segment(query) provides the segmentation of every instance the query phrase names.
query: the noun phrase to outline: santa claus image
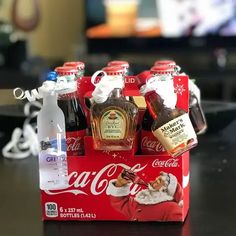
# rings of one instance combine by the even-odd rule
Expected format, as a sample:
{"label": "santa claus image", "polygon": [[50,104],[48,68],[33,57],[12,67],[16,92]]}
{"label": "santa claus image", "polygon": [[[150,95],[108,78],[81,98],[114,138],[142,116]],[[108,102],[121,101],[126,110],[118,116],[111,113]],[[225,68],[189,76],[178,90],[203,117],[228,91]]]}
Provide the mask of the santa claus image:
{"label": "santa claus image", "polygon": [[[111,203],[114,209],[115,209],[124,215],[129,219],[135,221],[181,221],[183,217],[182,212],[183,193],[182,189],[175,176],[170,173],[160,172],[160,175],[156,177],[153,181],[146,183],[139,179],[135,173],[129,170],[124,170],[118,177],[116,180],[110,181],[109,187],[109,191]],[[145,189],[140,190],[134,197],[129,195],[130,191],[130,185],[133,183],[146,185]]]}

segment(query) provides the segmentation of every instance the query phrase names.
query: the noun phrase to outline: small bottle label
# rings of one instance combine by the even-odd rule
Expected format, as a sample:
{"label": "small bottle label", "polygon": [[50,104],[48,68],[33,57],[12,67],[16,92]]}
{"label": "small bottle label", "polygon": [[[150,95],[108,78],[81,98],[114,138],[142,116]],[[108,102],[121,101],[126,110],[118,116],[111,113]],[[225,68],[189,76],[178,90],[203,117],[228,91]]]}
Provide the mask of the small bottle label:
{"label": "small bottle label", "polygon": [[40,187],[43,191],[44,190],[63,189],[68,187],[68,168],[67,164],[66,145],[66,139],[62,138],[63,139],[59,138],[57,139],[53,139],[44,141],[44,140],[40,142],[41,146],[41,149],[39,153],[39,163],[40,183]]}
{"label": "small bottle label", "polygon": [[70,156],[79,156],[84,154],[84,137],[86,133],[86,129],[83,130],[70,132],[66,132],[66,136],[67,150],[67,155]]}
{"label": "small bottle label", "polygon": [[44,141],[44,140],[40,142],[40,146],[41,150],[45,150],[50,149],[55,151],[58,150],[65,152],[66,150],[66,140],[64,139],[51,139],[53,140]]}
{"label": "small bottle label", "polygon": [[103,115],[102,115],[100,123],[101,133],[102,139],[113,140],[117,140],[124,139],[126,130],[126,120],[124,115],[121,111],[114,109],[106,111]]}
{"label": "small bottle label", "polygon": [[170,121],[154,131],[153,132],[154,136],[156,136],[163,146],[168,152],[169,153],[173,155],[181,150],[186,150],[186,151],[190,148],[186,148],[196,142],[196,134],[192,126],[191,122],[187,113],[185,114],[180,116]]}
{"label": "small bottle label", "polygon": [[39,161],[40,181],[40,188],[44,190],[44,189],[49,190],[67,188],[68,186],[68,181],[67,177],[68,175],[67,162],[67,158],[66,153],[56,154],[58,153],[48,153],[48,149],[47,151],[41,151],[39,155]]}

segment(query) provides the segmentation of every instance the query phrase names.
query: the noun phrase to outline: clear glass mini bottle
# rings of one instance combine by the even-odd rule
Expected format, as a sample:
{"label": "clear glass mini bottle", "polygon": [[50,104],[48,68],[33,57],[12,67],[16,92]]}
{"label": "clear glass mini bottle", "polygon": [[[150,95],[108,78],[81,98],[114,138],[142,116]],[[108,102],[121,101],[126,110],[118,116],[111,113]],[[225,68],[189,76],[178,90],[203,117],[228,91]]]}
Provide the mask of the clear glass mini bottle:
{"label": "clear glass mini bottle", "polygon": [[41,91],[43,95],[43,107],[39,112],[37,117],[38,139],[40,144],[39,161],[40,185],[40,189],[45,190],[63,189],[68,187],[68,173],[67,160],[66,145],[65,122],[65,118],[62,110],[58,107],[57,102],[57,95],[54,90],[53,80],[49,80],[51,81],[46,81],[47,85],[47,88],[52,88],[51,91],[42,87]]}
{"label": "clear glass mini bottle", "polygon": [[[93,94],[94,103],[91,107],[91,120],[92,132],[94,143],[94,148],[98,150],[131,150],[135,137],[136,128],[138,119],[138,109],[136,105],[131,102],[126,100],[122,93],[122,90],[124,86],[123,74],[124,72],[123,68],[119,67],[106,67],[102,69],[107,75],[102,78],[95,90]],[[95,97],[98,96],[98,99]]]}

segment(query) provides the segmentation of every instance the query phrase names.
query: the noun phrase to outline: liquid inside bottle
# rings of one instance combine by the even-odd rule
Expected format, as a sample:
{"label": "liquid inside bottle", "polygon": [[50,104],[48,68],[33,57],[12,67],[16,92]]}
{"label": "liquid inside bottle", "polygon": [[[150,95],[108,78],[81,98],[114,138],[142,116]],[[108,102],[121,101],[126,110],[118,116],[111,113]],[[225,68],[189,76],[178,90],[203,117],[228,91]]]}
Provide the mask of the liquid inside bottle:
{"label": "liquid inside bottle", "polygon": [[100,150],[131,150],[134,140],[138,118],[138,109],[136,105],[131,102],[126,100],[124,96],[121,95],[121,89],[115,88],[111,93],[107,100],[103,103],[94,103],[91,108],[92,131],[94,142],[94,148]]}
{"label": "liquid inside bottle", "polygon": [[190,93],[190,97],[189,112],[190,119],[194,128],[195,131],[197,135],[205,133],[207,129],[207,124],[204,113],[200,104],[195,94],[194,93]]}
{"label": "liquid inside bottle", "polygon": [[76,96],[76,92],[71,92],[73,93],[60,94],[58,100],[58,104],[64,113],[65,119],[66,130],[67,152],[69,156],[77,156],[84,155],[84,141],[83,139],[86,134],[87,125],[87,121],[83,110],[80,104],[79,98]]}
{"label": "liquid inside bottle", "polygon": [[68,156],[79,156],[84,155],[84,137],[87,131],[87,122],[85,114],[81,106],[80,100],[78,94],[79,96],[79,88],[77,87],[76,74],[78,69],[74,67],[64,66],[62,67],[58,67],[54,70],[59,74],[59,79],[63,78],[67,80],[66,86],[68,87],[61,91],[58,97],[58,105],[62,110],[64,114],[65,118],[66,131],[67,153]]}
{"label": "liquid inside bottle", "polygon": [[62,111],[57,105],[57,98],[55,94],[45,93],[43,97],[43,106],[38,115],[37,119],[38,135],[38,139],[40,144],[39,163],[40,183],[40,187],[42,190],[46,190],[63,189],[68,187],[68,173],[67,162],[65,129],[65,125],[64,116]]}
{"label": "liquid inside bottle", "polygon": [[190,120],[188,114],[184,110],[176,108],[168,108],[163,104],[163,100],[155,91],[151,91],[145,95],[147,106],[154,119],[154,121],[151,128],[154,135],[160,142],[169,154],[174,157],[178,156],[197,145],[197,141],[196,134],[193,128]]}

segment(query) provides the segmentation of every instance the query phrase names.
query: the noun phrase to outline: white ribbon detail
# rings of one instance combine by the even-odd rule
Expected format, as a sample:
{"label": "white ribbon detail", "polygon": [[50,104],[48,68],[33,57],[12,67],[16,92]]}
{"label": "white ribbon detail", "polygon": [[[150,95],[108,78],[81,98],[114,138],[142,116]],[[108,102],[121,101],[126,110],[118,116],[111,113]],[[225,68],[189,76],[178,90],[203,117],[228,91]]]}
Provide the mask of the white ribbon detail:
{"label": "white ribbon detail", "polygon": [[174,109],[176,105],[177,101],[177,95],[175,92],[174,85],[172,77],[172,75],[166,74],[168,75],[163,75],[159,76],[159,75],[151,77],[146,83],[146,85],[142,86],[140,90],[141,94],[144,95],[148,92],[152,91],[156,91],[156,92],[164,101],[163,103],[166,107]]}
{"label": "white ribbon detail", "polygon": [[46,92],[46,93],[51,92],[55,92],[59,94],[69,93],[72,92],[76,91],[76,81],[68,81],[66,76],[59,76],[61,77],[57,77],[57,81],[47,81],[43,82],[42,86],[36,89],[36,88],[32,90],[28,90],[24,91],[24,90],[18,87],[13,90],[13,94],[15,98],[15,99],[22,100],[26,99],[30,102],[33,102],[39,99],[43,98],[43,93]]}
{"label": "white ribbon detail", "polygon": [[13,134],[12,132],[11,140],[3,147],[2,151],[2,155],[7,158],[16,159],[23,159],[31,155],[37,156],[36,155],[38,154],[39,150],[39,146],[36,131],[36,125],[35,123],[31,124],[31,120],[37,116],[39,110],[35,111],[31,111],[31,107],[35,107],[41,110],[42,104],[36,101],[30,103],[30,102],[25,104],[24,109],[24,113],[27,117],[24,122],[23,127],[22,129],[18,127],[14,129]]}
{"label": "white ribbon detail", "polygon": [[[107,73],[101,70],[94,73],[91,78],[91,82],[95,87],[95,88],[92,94],[92,100],[93,100],[97,103],[102,103],[106,101],[113,89],[118,88],[122,89],[124,86],[124,80],[122,75],[114,75],[116,76],[107,75]],[[97,82],[97,78],[101,73],[102,75],[99,82]]]}

